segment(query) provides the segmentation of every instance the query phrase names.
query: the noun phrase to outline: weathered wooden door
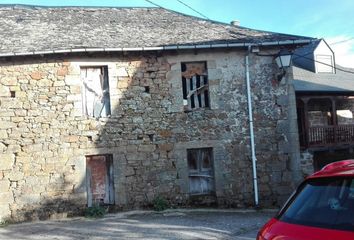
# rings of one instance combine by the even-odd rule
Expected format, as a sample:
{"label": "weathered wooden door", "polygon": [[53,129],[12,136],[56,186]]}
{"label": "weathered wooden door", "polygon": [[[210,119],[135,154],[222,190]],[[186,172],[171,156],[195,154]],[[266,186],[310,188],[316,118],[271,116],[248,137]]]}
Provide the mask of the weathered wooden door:
{"label": "weathered wooden door", "polygon": [[114,191],[113,178],[112,155],[96,155],[94,156],[86,156],[86,173],[87,195],[87,203],[89,207],[96,204],[100,205],[109,204],[114,204]]}
{"label": "weathered wooden door", "polygon": [[189,190],[190,194],[195,195],[212,194],[215,192],[214,179],[214,173],[212,157],[212,148],[201,148],[199,149],[187,149],[187,156],[189,171]]}

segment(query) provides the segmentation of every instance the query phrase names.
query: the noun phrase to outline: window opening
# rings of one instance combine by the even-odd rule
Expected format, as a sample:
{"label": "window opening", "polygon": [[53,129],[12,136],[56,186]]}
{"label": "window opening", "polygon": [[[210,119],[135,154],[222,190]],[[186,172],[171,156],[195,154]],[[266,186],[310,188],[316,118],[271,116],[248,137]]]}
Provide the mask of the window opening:
{"label": "window opening", "polygon": [[319,73],[332,73],[334,72],[332,56],[330,55],[316,55],[316,59],[317,71]]}
{"label": "window opening", "polygon": [[108,72],[108,68],[106,67],[85,67],[81,68],[81,76],[83,84],[83,111],[85,115],[98,118],[101,117],[106,117],[111,115],[110,97],[109,88]]}
{"label": "window opening", "polygon": [[190,110],[200,108],[207,108],[210,106],[209,99],[209,87],[208,80],[207,67],[206,62],[191,62],[187,63],[181,63],[182,75],[182,80],[183,102],[185,110]]}

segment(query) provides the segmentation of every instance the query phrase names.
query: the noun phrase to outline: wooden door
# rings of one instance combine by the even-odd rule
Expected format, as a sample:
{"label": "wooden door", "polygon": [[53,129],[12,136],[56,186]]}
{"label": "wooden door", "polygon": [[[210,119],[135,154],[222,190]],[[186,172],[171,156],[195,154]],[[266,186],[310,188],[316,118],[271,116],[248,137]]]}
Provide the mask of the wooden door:
{"label": "wooden door", "polygon": [[212,148],[201,148],[199,149],[187,149],[187,156],[189,172],[189,190],[190,194],[195,195],[199,195],[212,194],[215,192],[214,173],[212,157]]}
{"label": "wooden door", "polygon": [[87,203],[89,207],[93,205],[97,205],[114,204],[114,193],[113,178],[112,155],[98,155],[94,156],[86,156],[86,172],[87,194]]}

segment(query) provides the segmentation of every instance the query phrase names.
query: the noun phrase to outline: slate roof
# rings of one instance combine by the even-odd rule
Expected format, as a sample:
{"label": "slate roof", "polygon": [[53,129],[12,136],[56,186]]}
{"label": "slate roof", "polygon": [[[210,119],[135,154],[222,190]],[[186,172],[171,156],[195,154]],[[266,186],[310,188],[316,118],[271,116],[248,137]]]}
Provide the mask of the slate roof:
{"label": "slate roof", "polygon": [[300,92],[314,93],[315,92],[325,92],[348,93],[354,93],[354,74],[352,73],[345,72],[338,70],[338,68],[354,72],[354,69],[345,68],[338,66],[335,74],[329,73],[315,73],[302,68],[297,67],[293,66],[292,68],[293,72],[293,80],[295,91]]}
{"label": "slate roof", "polygon": [[90,48],[135,48],[150,47],[183,46],[230,44],[260,43],[265,44],[272,42],[286,41],[290,44],[309,42],[312,38],[256,30],[212,21],[190,16],[160,8],[140,8],[76,7],[45,7],[21,5],[0,5],[0,55],[4,56],[9,53],[16,53],[23,54],[36,51],[45,51]]}

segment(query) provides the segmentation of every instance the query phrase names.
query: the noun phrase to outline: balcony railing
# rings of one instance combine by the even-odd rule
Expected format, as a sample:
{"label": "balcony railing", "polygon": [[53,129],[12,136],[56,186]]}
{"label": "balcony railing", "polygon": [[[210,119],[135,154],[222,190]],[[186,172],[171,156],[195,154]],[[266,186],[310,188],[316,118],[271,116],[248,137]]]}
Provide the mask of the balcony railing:
{"label": "balcony railing", "polygon": [[354,144],[354,124],[349,125],[327,126],[323,126],[309,127],[308,132],[308,147],[334,146],[339,145]]}

